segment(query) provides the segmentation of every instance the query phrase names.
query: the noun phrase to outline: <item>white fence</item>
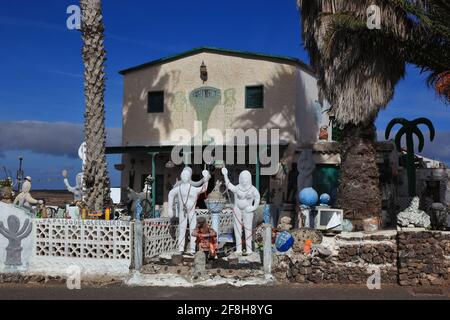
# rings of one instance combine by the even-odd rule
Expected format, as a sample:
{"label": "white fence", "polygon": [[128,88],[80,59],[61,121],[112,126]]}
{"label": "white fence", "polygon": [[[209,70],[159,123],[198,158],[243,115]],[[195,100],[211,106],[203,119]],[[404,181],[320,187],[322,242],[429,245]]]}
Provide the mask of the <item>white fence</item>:
{"label": "white fence", "polygon": [[[144,248],[144,260],[147,260],[161,254],[177,251],[179,240],[179,231],[178,224],[171,224],[170,219],[168,218],[158,218],[156,219],[149,219],[144,221],[143,226]],[[220,216],[219,231],[221,234],[226,233],[233,233],[233,214],[231,209],[225,209]],[[196,210],[197,217],[204,216],[209,224],[211,221],[211,216],[208,210]]]}
{"label": "white fence", "polygon": [[[42,258],[58,257],[63,258],[72,258],[132,261],[133,251],[134,223],[123,221],[48,219],[34,219],[34,246],[33,255]],[[177,251],[179,240],[179,229],[178,224],[171,224],[169,217],[143,220],[143,249],[144,261],[162,254]],[[221,234],[228,233],[233,233],[233,214],[231,209],[225,209],[220,217],[219,230]],[[197,216],[202,216],[206,218],[208,223],[211,223],[211,216],[207,210],[196,210]]]}
{"label": "white fence", "polygon": [[130,222],[118,221],[72,220],[56,219],[34,219],[35,245],[35,249],[34,253],[36,256],[49,257],[84,258],[118,260],[131,260],[132,236],[132,225]]}

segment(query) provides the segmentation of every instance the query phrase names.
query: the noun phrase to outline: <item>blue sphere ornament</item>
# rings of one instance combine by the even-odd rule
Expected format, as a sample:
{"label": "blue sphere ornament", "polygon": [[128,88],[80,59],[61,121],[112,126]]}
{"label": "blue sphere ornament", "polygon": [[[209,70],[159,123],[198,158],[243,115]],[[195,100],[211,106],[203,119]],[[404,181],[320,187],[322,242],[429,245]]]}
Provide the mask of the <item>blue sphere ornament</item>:
{"label": "blue sphere ornament", "polygon": [[299,203],[307,206],[315,206],[319,200],[319,196],[317,192],[317,191],[310,187],[311,188],[306,188],[301,190],[299,194]]}
{"label": "blue sphere ornament", "polygon": [[294,243],[294,239],[290,233],[286,231],[282,231],[284,232],[279,233],[276,238],[275,245],[276,249],[280,252],[285,252],[289,250],[293,245]]}
{"label": "blue sphere ornament", "polygon": [[329,194],[325,193],[320,196],[320,204],[326,205],[330,205],[329,204],[331,200],[331,198]]}

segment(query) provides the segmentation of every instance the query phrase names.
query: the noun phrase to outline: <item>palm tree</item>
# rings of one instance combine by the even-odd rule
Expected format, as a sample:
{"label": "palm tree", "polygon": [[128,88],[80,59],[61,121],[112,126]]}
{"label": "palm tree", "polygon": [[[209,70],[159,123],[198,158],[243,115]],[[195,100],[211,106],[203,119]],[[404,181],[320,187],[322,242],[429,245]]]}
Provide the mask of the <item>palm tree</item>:
{"label": "palm tree", "polygon": [[[393,39],[397,44],[398,56],[403,58],[406,62],[416,65],[424,71],[428,73],[427,84],[433,87],[444,102],[450,103],[450,2],[447,0],[385,0],[386,3],[395,8],[401,12],[407,13],[410,18],[410,22],[406,33],[397,33],[394,26],[383,25],[383,28],[376,33],[377,37],[384,37],[388,39]],[[332,32],[341,33],[357,33],[361,35],[367,30],[366,20],[366,16],[357,16],[343,12],[334,17],[330,28]],[[385,17],[383,12],[381,18]]]}
{"label": "palm tree", "polygon": [[396,118],[391,120],[386,129],[385,134],[385,140],[389,139],[391,131],[396,124],[402,125],[401,129],[397,133],[395,137],[395,141],[398,152],[402,152],[401,141],[402,137],[405,136],[407,145],[406,152],[407,150],[407,165],[408,187],[408,192],[410,197],[416,196],[416,170],[414,162],[414,143],[413,134],[419,139],[419,152],[422,152],[424,145],[424,137],[418,126],[422,124],[427,126],[430,132],[430,141],[433,141],[435,136],[435,130],[431,121],[426,118],[419,118],[412,121],[402,118]]}
{"label": "palm tree", "polygon": [[106,59],[106,53],[104,47],[104,27],[102,13],[102,5],[101,0],[80,0],[82,19],[81,29],[83,42],[82,54],[84,66],[84,88],[86,108],[85,111],[85,125],[84,125],[86,144],[86,159],[84,177],[84,181],[87,192],[85,199],[88,210],[99,212],[103,210],[110,197],[109,181],[106,160],[105,149],[106,141],[104,96],[105,88],[105,68],[104,63]]}
{"label": "palm tree", "polygon": [[[338,204],[343,208],[346,218],[352,219],[358,229],[361,225],[361,219],[381,216],[381,202],[378,167],[376,163],[375,132],[374,122],[380,110],[386,106],[393,96],[395,84],[404,76],[405,62],[398,54],[397,45],[393,37],[379,37],[379,30],[360,29],[356,32],[349,32],[345,29],[334,30],[331,25],[344,15],[349,15],[357,19],[365,19],[367,8],[372,4],[372,0],[348,0],[344,1],[328,0],[298,0],[302,20],[304,44],[309,53],[311,61],[317,75],[321,100],[326,99],[330,104],[338,125],[342,128],[341,156],[342,160],[340,184],[338,192]],[[404,36],[410,24],[407,14],[396,7],[391,6],[385,1],[378,1],[382,14],[382,27],[387,27],[395,31],[395,35]]]}

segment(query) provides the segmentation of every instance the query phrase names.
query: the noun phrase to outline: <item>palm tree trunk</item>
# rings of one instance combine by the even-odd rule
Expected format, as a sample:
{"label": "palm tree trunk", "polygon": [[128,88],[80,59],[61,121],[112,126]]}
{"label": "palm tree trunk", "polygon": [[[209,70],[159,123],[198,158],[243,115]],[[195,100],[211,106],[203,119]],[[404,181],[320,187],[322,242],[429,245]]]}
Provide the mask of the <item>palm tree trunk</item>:
{"label": "palm tree trunk", "polygon": [[85,199],[88,210],[99,212],[103,210],[110,197],[110,193],[105,151],[106,141],[104,100],[105,82],[105,78],[104,63],[106,59],[106,52],[104,48],[104,30],[101,0],[80,0],[82,16],[82,33],[83,45],[82,54],[84,66],[84,87],[86,108],[85,113],[86,162],[84,175],[87,192]]}
{"label": "palm tree trunk", "polygon": [[338,204],[344,211],[345,218],[352,220],[355,228],[361,229],[363,219],[371,217],[381,217],[381,201],[379,181],[379,172],[376,161],[375,136],[376,132],[372,121],[367,125],[361,124],[357,126],[352,124],[345,125],[342,132],[341,155],[342,159],[340,182],[338,193]]}

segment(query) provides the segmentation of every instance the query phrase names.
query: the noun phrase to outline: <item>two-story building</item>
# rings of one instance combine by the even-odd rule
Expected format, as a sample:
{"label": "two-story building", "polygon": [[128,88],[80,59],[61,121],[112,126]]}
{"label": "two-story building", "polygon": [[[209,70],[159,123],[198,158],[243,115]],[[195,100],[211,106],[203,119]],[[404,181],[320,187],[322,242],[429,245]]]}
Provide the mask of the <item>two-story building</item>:
{"label": "two-story building", "polygon": [[[224,132],[228,129],[279,129],[279,139],[278,148],[280,152],[276,174],[262,175],[259,159],[241,164],[230,163],[225,159],[208,165],[213,177],[210,188],[214,187],[214,180],[222,179],[219,169],[225,164],[229,170],[231,180],[236,181],[240,171],[246,169],[251,171],[254,177],[253,182],[265,196],[275,203],[281,203],[292,198],[293,182],[296,178],[296,165],[301,147],[318,141],[320,128],[327,125],[329,120],[326,112],[317,101],[318,93],[315,75],[308,65],[296,58],[202,47],[180,54],[133,67],[120,72],[124,77],[122,145],[106,148],[109,154],[123,154],[122,188],[131,187],[139,191],[143,186],[144,180],[150,173],[155,179],[155,203],[161,205],[167,201],[167,195],[185,165],[192,165],[195,179],[199,179],[205,164],[194,163],[193,155],[184,154],[184,163],[176,165],[171,157],[171,150],[180,141],[175,141],[173,132],[185,132],[195,136],[195,122],[200,121],[202,130],[215,129]],[[252,142],[246,140],[245,152],[248,160],[252,159]],[[201,144],[206,145],[205,139],[201,139]],[[236,147],[236,152],[243,152]]]}

